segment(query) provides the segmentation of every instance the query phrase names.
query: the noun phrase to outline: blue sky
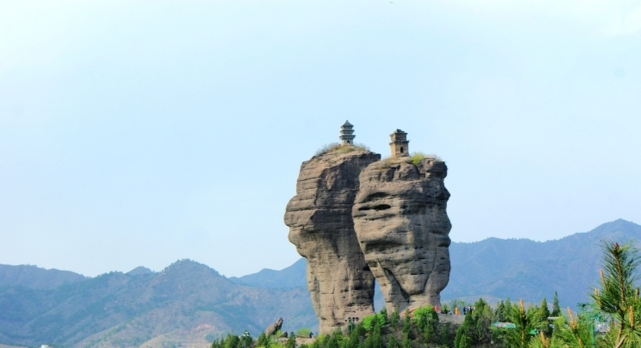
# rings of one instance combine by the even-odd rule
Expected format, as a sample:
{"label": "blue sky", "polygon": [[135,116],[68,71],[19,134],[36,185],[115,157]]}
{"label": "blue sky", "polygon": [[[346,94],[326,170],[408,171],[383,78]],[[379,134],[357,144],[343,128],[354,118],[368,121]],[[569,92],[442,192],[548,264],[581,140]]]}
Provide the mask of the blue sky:
{"label": "blue sky", "polygon": [[587,230],[617,218],[641,222],[641,1],[376,1],[57,1],[0,1],[0,262],[71,270],[92,276],[113,270],[127,271],[141,264],[157,271],[179,259],[190,258],[211,266],[227,276],[245,275],[265,268],[282,269],[298,259],[282,220],[286,203],[294,195],[299,166],[325,144],[337,141],[340,125],[347,119],[355,125],[356,141],[387,157],[389,136],[397,127],[409,133],[410,150],[438,154],[450,166],[446,184],[452,195],[448,207],[452,241],[476,241],[491,237],[548,240]]}

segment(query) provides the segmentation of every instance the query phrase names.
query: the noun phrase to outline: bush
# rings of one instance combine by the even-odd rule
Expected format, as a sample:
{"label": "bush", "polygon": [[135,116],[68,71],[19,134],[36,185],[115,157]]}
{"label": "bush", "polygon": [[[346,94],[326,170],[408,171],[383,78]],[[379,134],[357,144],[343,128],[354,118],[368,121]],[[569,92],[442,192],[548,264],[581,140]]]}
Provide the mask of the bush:
{"label": "bush", "polygon": [[368,331],[372,331],[373,328],[377,325],[381,326],[385,325],[386,321],[386,319],[384,315],[380,313],[379,314],[375,314],[369,315],[363,318],[362,321],[362,326]]}
{"label": "bush", "polygon": [[329,153],[346,153],[359,150],[362,151],[370,151],[368,147],[362,144],[347,145],[343,145],[339,143],[331,143],[325,145],[316,151],[315,156],[320,156]]}
{"label": "bush", "polygon": [[409,157],[408,163],[412,163],[413,165],[417,165],[423,160],[427,158],[439,161],[442,161],[439,157],[433,154],[427,154],[420,152],[414,152],[410,158]]}
{"label": "bush", "polygon": [[415,318],[419,319],[420,321],[420,318],[424,317],[428,319],[438,320],[438,316],[433,306],[429,305],[426,305],[426,306],[418,308],[413,312]]}
{"label": "bush", "polygon": [[298,330],[297,330],[295,334],[296,336],[301,337],[309,337],[309,336],[311,332],[310,328],[302,328]]}
{"label": "bush", "polygon": [[331,144],[326,144],[324,145],[316,151],[315,156],[319,156],[330,152],[333,151],[338,148],[341,147],[341,144],[337,143],[329,143]]}

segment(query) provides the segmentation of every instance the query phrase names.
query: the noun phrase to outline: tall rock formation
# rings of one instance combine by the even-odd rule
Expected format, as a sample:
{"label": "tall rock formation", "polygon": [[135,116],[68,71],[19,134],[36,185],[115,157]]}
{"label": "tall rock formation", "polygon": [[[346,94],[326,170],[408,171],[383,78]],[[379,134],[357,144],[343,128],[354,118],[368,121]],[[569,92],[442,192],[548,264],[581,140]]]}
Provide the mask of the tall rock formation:
{"label": "tall rock formation", "polygon": [[352,211],[355,230],[366,261],[381,287],[388,311],[397,310],[401,312],[408,308],[414,308],[428,304],[440,305],[440,293],[449,281],[450,264],[448,248],[450,244],[449,233],[451,225],[445,209],[450,195],[444,185],[444,179],[447,174],[447,168],[444,162],[434,157],[412,158],[406,156],[391,158],[371,164],[360,173],[360,188]]}
{"label": "tall rock formation", "polygon": [[345,317],[361,317],[373,313],[374,278],[366,263],[355,233],[352,217],[352,209],[359,186],[359,175],[362,169],[375,162],[380,160],[380,155],[349,144],[342,146],[338,145],[323,154],[315,156],[302,164],[296,187],[296,195],[289,201],[284,218],[285,224],[290,227],[289,239],[296,247],[299,254],[307,259],[307,284],[317,316],[321,333],[330,333],[345,324]]}

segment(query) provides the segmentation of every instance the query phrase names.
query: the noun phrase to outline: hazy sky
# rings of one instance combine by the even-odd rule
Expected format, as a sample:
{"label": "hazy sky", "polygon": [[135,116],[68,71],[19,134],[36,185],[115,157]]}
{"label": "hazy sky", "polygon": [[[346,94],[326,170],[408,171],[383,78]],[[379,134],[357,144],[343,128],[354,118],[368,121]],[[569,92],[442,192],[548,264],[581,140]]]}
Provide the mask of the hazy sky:
{"label": "hazy sky", "polygon": [[641,223],[641,1],[542,0],[378,1],[32,1],[0,0],[0,264],[28,264],[75,271],[92,276],[113,270],[128,271],[141,264],[158,271],[180,258],[191,258],[230,276],[286,267],[300,257],[288,241],[283,216],[287,201],[294,195],[299,166],[326,143],[338,141],[339,127],[347,119],[355,125],[356,141],[388,157],[389,134],[397,128],[408,132],[410,150],[438,154],[450,167],[446,185],[452,194],[448,207],[452,241],[476,241],[491,237],[549,240],[584,231],[619,218]]}

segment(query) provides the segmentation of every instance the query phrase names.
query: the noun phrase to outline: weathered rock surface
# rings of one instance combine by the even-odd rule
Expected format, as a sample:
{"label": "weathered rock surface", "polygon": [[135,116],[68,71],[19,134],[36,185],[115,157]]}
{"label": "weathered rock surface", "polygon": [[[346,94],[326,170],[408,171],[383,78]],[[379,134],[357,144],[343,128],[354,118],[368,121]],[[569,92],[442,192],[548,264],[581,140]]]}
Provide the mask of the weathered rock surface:
{"label": "weathered rock surface", "polygon": [[362,169],[380,159],[380,155],[352,146],[335,148],[324,154],[315,156],[302,164],[297,182],[296,195],[289,201],[284,218],[285,224],[290,227],[289,239],[296,247],[299,254],[307,259],[307,284],[318,319],[320,333],[330,333],[345,324],[345,318],[354,316],[361,317],[373,313],[374,278],[364,259],[353,226],[352,209],[359,185],[358,177]]}
{"label": "weathered rock surface", "polygon": [[269,337],[269,336],[274,335],[277,331],[281,329],[283,322],[284,322],[282,317],[275,322],[269,325],[264,332],[265,332],[265,335]]}
{"label": "weathered rock surface", "polygon": [[371,164],[360,173],[360,189],[353,208],[353,221],[360,245],[370,269],[380,284],[388,311],[397,310],[401,312],[408,308],[414,308],[428,304],[440,305],[440,293],[446,286],[449,280],[450,264],[448,248],[450,244],[449,234],[451,224],[446,212],[447,201],[450,195],[444,185],[447,169],[445,163],[438,159],[427,157],[413,164],[409,157],[397,157]]}

